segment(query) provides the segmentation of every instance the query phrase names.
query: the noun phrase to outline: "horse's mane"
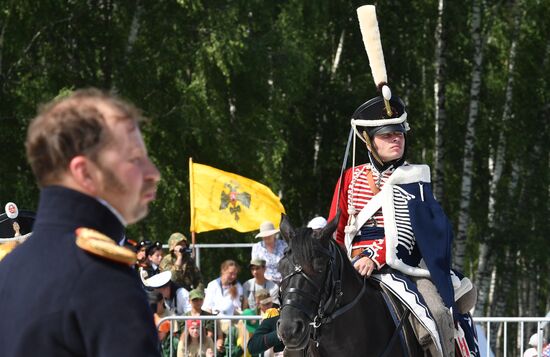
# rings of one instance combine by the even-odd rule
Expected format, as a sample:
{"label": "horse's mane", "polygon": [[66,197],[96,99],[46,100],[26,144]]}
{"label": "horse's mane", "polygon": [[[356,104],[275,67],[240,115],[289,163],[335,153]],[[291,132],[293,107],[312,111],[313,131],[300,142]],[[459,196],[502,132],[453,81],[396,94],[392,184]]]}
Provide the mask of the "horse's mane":
{"label": "horse's mane", "polygon": [[314,257],[314,243],[313,232],[311,228],[299,228],[295,230],[295,236],[289,240],[289,247],[292,253],[293,259],[295,264],[299,264],[306,269],[310,268]]}

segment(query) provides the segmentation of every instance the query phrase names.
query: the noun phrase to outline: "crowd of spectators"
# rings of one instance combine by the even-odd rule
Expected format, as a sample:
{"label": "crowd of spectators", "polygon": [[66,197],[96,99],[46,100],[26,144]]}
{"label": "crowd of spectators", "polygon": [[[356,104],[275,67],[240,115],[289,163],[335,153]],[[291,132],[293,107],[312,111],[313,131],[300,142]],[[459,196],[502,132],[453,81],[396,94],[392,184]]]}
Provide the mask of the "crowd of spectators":
{"label": "crowd of spectators", "polygon": [[[277,337],[273,334],[274,322],[278,318],[280,274],[277,269],[278,262],[282,257],[287,246],[285,242],[277,238],[278,231],[271,222],[264,222],[260,227],[260,232],[255,236],[262,240],[254,244],[248,266],[251,277],[241,285],[237,278],[241,268],[235,260],[224,260],[220,266],[220,276],[204,285],[202,275],[194,260],[186,237],[177,231],[168,238],[168,251],[165,256],[161,242],[140,241],[133,244],[137,257],[135,268],[142,281],[158,329],[159,345],[164,356],[175,355],[179,357],[217,356],[230,357],[251,356],[247,349],[247,344],[253,336],[255,331],[264,319],[269,319],[270,340],[276,341]],[[240,315],[261,316],[261,320],[204,320],[199,317],[213,315],[223,316]],[[193,316],[198,318],[177,321],[171,320],[160,323],[161,319],[170,316]],[[258,353],[263,356],[274,356],[280,352],[280,344],[274,351],[272,345],[263,347],[272,352]],[[255,352],[262,343],[256,343],[254,347]]]}

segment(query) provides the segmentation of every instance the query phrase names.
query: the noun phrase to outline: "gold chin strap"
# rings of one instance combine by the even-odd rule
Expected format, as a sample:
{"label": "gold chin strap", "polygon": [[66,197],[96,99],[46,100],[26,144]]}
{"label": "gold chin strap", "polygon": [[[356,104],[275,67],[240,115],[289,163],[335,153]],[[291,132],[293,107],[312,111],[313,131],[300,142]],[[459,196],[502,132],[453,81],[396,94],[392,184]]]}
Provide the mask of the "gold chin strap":
{"label": "gold chin strap", "polygon": [[366,145],[368,149],[371,153],[375,160],[381,165],[383,165],[384,164],[380,157],[378,155],[366,131],[362,131],[362,134],[366,142]]}

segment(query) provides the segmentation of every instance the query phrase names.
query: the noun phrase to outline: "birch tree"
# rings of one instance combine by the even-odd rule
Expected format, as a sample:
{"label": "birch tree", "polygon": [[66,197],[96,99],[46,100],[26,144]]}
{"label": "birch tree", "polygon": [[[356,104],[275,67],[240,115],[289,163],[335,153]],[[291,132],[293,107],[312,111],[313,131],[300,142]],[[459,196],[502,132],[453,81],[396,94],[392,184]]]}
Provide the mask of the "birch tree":
{"label": "birch tree", "polygon": [[435,67],[434,90],[435,112],[434,116],[435,122],[435,132],[434,177],[434,193],[435,197],[441,200],[444,196],[444,183],[443,174],[444,170],[445,148],[443,144],[444,132],[444,126],[446,118],[445,103],[446,64],[445,54],[445,33],[444,20],[445,0],[438,0],[438,14],[435,35]]}
{"label": "birch tree", "polygon": [[483,48],[484,40],[483,36],[481,15],[482,11],[482,0],[474,0],[473,2],[470,32],[473,44],[473,56],[472,63],[470,89],[468,118],[466,126],[466,131],[464,143],[462,174],[462,180],[460,194],[459,213],[457,234],[455,239],[454,260],[454,265],[458,270],[462,270],[464,265],[464,259],[467,231],[470,220],[470,207],[472,187],[472,180],[473,172],[472,170],[474,151],[476,124],[478,117],[480,101],[479,98],[482,80]]}
{"label": "birch tree", "polygon": [[[479,248],[478,267],[475,280],[478,291],[478,298],[476,316],[482,316],[486,304],[489,287],[488,281],[493,260],[489,258],[490,242],[495,240],[496,219],[495,216],[495,204],[497,197],[497,189],[503,173],[505,162],[507,126],[512,117],[513,89],[514,84],[516,52],[520,22],[520,11],[516,9],[514,17],[512,35],[512,41],[510,46],[508,58],[507,79],[504,106],[502,116],[500,123],[494,123],[493,125],[500,128],[496,150],[494,150],[495,154],[489,156],[489,165],[490,177],[488,205],[488,211],[487,224],[490,237],[480,242]],[[517,178],[517,167],[515,164],[512,169],[516,171],[512,176]],[[510,185],[515,186],[516,183],[514,179]],[[512,191],[516,187],[511,187]]]}

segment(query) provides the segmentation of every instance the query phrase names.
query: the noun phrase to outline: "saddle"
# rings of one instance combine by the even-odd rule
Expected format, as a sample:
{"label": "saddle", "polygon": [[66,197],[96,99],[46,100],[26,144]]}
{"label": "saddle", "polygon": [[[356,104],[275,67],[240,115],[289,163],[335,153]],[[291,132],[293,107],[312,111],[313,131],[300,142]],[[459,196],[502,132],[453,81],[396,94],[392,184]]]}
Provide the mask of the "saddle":
{"label": "saddle", "polygon": [[[416,355],[414,353],[417,340],[421,346],[424,344],[430,343],[431,339],[430,335],[426,332],[423,333],[423,337],[418,338],[413,326],[410,321],[410,312],[406,313],[408,309],[399,300],[395,295],[391,293],[388,289],[378,282],[372,281],[372,282],[380,293],[383,298],[395,324],[396,328],[401,327],[396,333],[398,334],[398,343],[400,343],[403,351],[407,351],[407,355]],[[405,319],[405,321],[400,321],[401,317]]]}
{"label": "saddle", "polygon": [[[431,354],[436,356],[441,354],[433,344],[433,335],[427,330],[425,325],[419,322],[419,317],[409,309],[391,289],[380,281],[373,279],[370,281],[380,292],[394,321],[396,326],[402,325],[402,328],[397,331],[403,350],[408,352],[408,355],[417,355],[416,341],[423,351],[427,347]],[[455,345],[456,351],[455,356],[479,356],[479,351],[477,347],[477,338],[470,314],[459,312],[454,318],[458,318],[455,322],[457,330],[455,332]],[[406,321],[401,322],[400,319],[405,315]],[[464,297],[468,296],[472,292],[468,292]],[[411,323],[414,318],[415,323]],[[407,311],[412,313],[405,314]]]}

